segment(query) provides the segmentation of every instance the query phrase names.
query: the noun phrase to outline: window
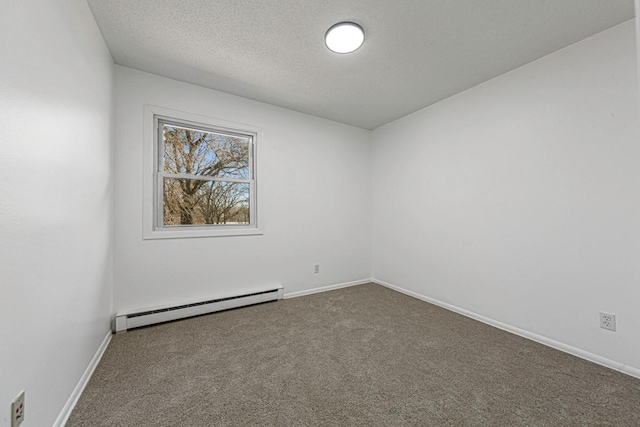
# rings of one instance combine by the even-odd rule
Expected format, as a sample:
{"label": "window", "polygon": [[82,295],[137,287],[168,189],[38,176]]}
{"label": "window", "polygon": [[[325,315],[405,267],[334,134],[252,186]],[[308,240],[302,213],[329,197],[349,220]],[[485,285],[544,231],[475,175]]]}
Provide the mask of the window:
{"label": "window", "polygon": [[153,124],[153,187],[152,228],[149,232],[145,224],[145,238],[199,237],[225,235],[257,234],[257,207],[255,165],[258,132],[238,127],[233,127],[208,119],[204,121],[186,120],[183,112],[179,117],[151,111]]}
{"label": "window", "polygon": [[252,214],[251,210],[253,189],[252,156],[254,135],[240,132],[209,128],[203,125],[186,123],[162,117],[156,117],[158,133],[159,152],[157,179],[158,199],[157,210],[158,214],[157,227],[195,226],[250,225]]}

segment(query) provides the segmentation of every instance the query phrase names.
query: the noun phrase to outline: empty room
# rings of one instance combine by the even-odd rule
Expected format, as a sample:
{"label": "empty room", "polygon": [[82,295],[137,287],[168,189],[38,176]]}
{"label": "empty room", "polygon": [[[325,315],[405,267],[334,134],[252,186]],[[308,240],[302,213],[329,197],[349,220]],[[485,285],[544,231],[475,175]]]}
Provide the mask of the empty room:
{"label": "empty room", "polygon": [[199,426],[640,426],[640,128],[637,8],[633,0],[330,0],[319,2],[292,0],[5,0],[0,15],[0,114],[4,122],[0,162],[0,427]]}

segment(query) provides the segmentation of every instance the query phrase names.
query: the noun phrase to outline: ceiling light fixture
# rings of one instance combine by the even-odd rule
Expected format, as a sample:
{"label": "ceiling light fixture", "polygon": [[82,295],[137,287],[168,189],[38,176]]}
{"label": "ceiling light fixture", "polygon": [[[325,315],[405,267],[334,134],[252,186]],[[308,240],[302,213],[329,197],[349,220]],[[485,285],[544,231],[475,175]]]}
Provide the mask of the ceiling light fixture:
{"label": "ceiling light fixture", "polygon": [[345,53],[350,53],[358,49],[364,43],[364,29],[359,25],[352,22],[341,22],[330,27],[325,36],[325,42],[327,47],[333,52],[342,54]]}

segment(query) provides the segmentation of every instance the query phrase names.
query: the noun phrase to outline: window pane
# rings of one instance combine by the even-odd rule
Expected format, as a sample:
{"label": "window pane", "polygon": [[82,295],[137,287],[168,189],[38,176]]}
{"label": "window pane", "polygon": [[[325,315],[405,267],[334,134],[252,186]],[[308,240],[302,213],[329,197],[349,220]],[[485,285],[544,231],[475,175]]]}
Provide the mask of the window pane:
{"label": "window pane", "polygon": [[170,178],[164,178],[164,226],[182,225],[229,224],[249,224],[250,220],[249,212],[250,198],[249,194],[250,188],[250,183],[221,182]]}
{"label": "window pane", "polygon": [[251,138],[190,129],[168,124],[163,124],[163,132],[164,172],[169,173],[219,177],[227,177],[249,179],[249,147]]}

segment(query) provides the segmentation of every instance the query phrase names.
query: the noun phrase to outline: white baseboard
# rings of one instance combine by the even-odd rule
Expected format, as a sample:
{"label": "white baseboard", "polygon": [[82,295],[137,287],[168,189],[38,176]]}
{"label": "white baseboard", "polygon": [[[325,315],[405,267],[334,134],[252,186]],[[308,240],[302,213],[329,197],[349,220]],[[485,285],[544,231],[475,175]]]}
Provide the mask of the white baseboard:
{"label": "white baseboard", "polygon": [[484,316],[426,296],[391,284],[377,279],[371,279],[372,282],[413,297],[438,306],[489,325],[542,344],[575,356],[589,361],[615,370],[640,379],[640,369],[623,364],[566,344],[562,343],[541,335],[513,326],[498,321]]}
{"label": "white baseboard", "polygon": [[288,293],[284,292],[284,299],[288,299],[322,292],[354,286],[373,282],[373,279],[368,278],[355,281],[347,282],[331,285],[314,288],[305,290]]}
{"label": "white baseboard", "polygon": [[69,418],[83,391],[90,379],[105,351],[113,335],[111,331],[109,331],[95,354],[86,369],[62,410],[53,425],[53,427],[64,427]]}

